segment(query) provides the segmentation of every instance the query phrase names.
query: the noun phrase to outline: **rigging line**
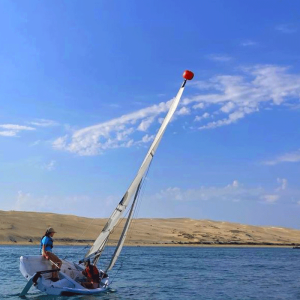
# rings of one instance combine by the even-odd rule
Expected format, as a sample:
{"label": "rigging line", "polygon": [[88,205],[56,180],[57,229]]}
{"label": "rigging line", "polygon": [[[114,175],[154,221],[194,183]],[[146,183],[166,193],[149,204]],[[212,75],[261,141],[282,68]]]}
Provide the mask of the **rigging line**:
{"label": "rigging line", "polygon": [[123,218],[121,218],[117,224],[113,229],[110,234],[107,240],[107,243],[110,237],[117,228],[121,226],[121,224],[125,222],[126,217],[129,213],[130,209],[128,209],[124,215]]}
{"label": "rigging line", "polygon": [[[139,195],[138,196],[136,207],[135,207],[131,224],[130,223],[130,228],[129,227],[128,232],[129,234],[129,229],[131,228],[131,233],[136,232],[138,232],[132,228],[134,228],[133,226],[135,222],[136,219],[135,218],[138,214],[140,207],[145,191],[147,183],[147,179],[146,181],[151,165],[153,160],[152,159],[149,165],[146,173],[143,179],[142,184],[140,189],[141,191]],[[130,236],[129,239],[130,241]]]}
{"label": "rigging line", "polygon": [[[71,250],[75,248],[74,247],[79,243],[79,241],[84,234],[85,234],[87,230],[92,224],[96,218],[94,217],[88,225],[81,234],[76,241],[74,245],[72,245]],[[82,249],[80,249],[76,252],[74,253],[78,254],[79,253],[83,250],[89,246],[89,243],[87,246]],[[65,259],[69,256],[67,254],[64,259]]]}
{"label": "rigging line", "polygon": [[[139,195],[138,194],[137,204],[134,211],[132,221],[130,225],[130,226],[133,230],[134,221],[136,220],[135,218],[138,214],[143,198],[146,189],[147,183],[147,179],[146,181],[151,165],[153,160],[152,159],[149,165],[146,173],[143,179],[142,184],[140,189],[141,191]],[[136,232],[134,229],[133,232]],[[128,231],[129,233],[129,229],[130,229],[129,227]]]}
{"label": "rigging line", "polygon": [[[125,220],[126,215],[129,214],[130,210],[131,209],[128,209],[125,215],[122,219],[123,220],[119,220],[118,224],[114,227],[107,239],[105,244],[107,243],[109,238],[110,238],[112,233],[114,232],[116,228],[120,226],[122,221]],[[141,190],[143,187],[151,165],[152,163],[152,159],[148,167],[145,175],[142,179],[140,188],[139,189]],[[139,191],[137,197],[136,201],[137,203],[134,209],[133,217],[135,215],[136,209],[139,202],[140,197],[141,195],[141,191],[140,193]],[[101,254],[100,254],[94,262],[97,263],[99,259]],[[132,221],[129,225],[128,232],[132,224],[133,220]],[[133,201],[131,205],[130,207],[132,207],[133,203]],[[101,253],[105,250],[103,249]]]}
{"label": "rigging line", "polygon": [[121,265],[116,272],[116,274],[114,274],[114,276],[112,278],[110,285],[113,283],[119,272],[123,266],[123,261],[121,261]]}
{"label": "rigging line", "polygon": [[[149,172],[152,161],[151,162],[148,167],[147,171],[141,183],[140,192],[137,196],[136,203],[137,201],[137,203],[134,209],[132,221],[131,222],[128,229],[128,234],[130,229],[130,228],[134,228],[132,227],[135,220],[134,217],[137,213],[137,209],[140,202],[141,204],[141,200],[144,194],[147,182],[145,182]],[[117,275],[123,266],[124,258],[120,258],[122,259],[120,261],[121,265],[118,269],[111,282],[111,285],[113,282],[117,276]],[[129,209],[128,209],[127,213],[131,210]],[[133,206],[133,203],[132,204]]]}
{"label": "rigging line", "polygon": [[141,190],[140,196],[139,196],[137,205],[134,213],[134,217],[136,217],[138,215],[141,205],[143,198],[145,194],[146,188],[148,182],[147,179],[150,169],[153,160],[151,160],[151,161],[148,168],[146,173],[144,177],[142,185]]}
{"label": "rigging line", "polygon": [[137,216],[139,212],[141,207],[142,201],[144,198],[145,193],[147,184],[148,182],[147,178],[149,170],[149,168],[144,179],[141,193],[140,197],[139,197],[135,212],[134,213],[134,218],[137,218]]}
{"label": "rigging line", "polygon": [[[132,220],[136,207],[135,203],[136,204],[137,204],[140,196],[140,192],[144,182],[143,178],[142,178],[136,191],[135,190],[135,195],[130,207],[127,212],[129,213],[118,243],[115,249],[115,251],[117,251],[118,247],[123,247],[124,245],[125,240],[131,226]],[[108,266],[106,267],[106,271],[110,265],[111,262],[109,262]],[[122,246],[119,246],[120,241],[122,241]],[[114,254],[113,255],[112,259],[114,258]],[[148,168],[147,170],[146,174],[148,172]],[[120,251],[118,255],[119,256],[120,255]],[[115,252],[113,253],[117,253],[118,252]],[[126,230],[126,231],[123,230],[127,229]],[[123,234],[124,231],[124,236]],[[127,226],[128,224],[128,228]]]}
{"label": "rigging line", "polygon": [[[116,229],[121,225],[124,220],[125,222],[125,217],[129,214],[130,208],[125,214],[123,218],[118,221],[117,225],[113,229],[105,241],[104,240],[101,246],[104,244],[104,248],[103,249],[99,254],[98,252],[98,256],[96,260],[95,261],[96,265],[98,262],[98,261],[103,254],[102,254],[104,251],[106,246],[105,245],[108,243],[111,236]],[[96,258],[96,255],[95,256]]]}
{"label": "rigging line", "polygon": [[[146,177],[147,173],[146,174],[142,182],[140,189],[141,192],[139,193],[137,198],[136,201],[136,206],[135,206],[131,222],[128,229],[128,235],[130,231],[130,233],[131,233],[135,232],[134,227],[133,227],[135,219],[134,220],[136,213],[137,209],[140,202],[141,196],[142,190],[143,192],[144,181]],[[127,240],[130,240],[130,237],[128,237]],[[148,173],[148,170],[147,171]]]}
{"label": "rigging line", "polygon": [[[124,218],[122,218],[123,220],[121,221],[120,220],[118,224],[114,229],[115,230],[117,226],[121,226],[120,225],[124,219],[125,223],[126,222],[125,219],[126,216],[130,214],[129,213],[133,204],[132,202],[131,206],[129,206],[127,211],[125,215],[124,214]],[[108,264],[105,269],[107,269],[110,263],[109,261]],[[139,196],[138,194],[137,198],[138,197],[136,200],[138,201]],[[128,229],[128,233],[129,232],[129,228],[130,228],[131,224],[130,225]],[[118,245],[117,243],[116,248]],[[141,190],[141,187],[140,188]],[[122,263],[123,265],[123,262]]]}

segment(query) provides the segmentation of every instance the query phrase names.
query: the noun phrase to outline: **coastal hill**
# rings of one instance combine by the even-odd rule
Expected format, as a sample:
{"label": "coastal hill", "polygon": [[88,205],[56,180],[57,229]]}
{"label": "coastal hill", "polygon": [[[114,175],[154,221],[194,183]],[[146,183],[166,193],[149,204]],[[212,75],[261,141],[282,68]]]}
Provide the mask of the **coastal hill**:
{"label": "coastal hill", "polygon": [[[300,230],[277,227],[244,225],[242,224],[226,222],[205,220],[199,220],[184,218],[173,218],[171,219],[134,219],[127,235],[126,245],[280,245],[289,245],[300,244]],[[91,244],[97,237],[108,219],[94,219],[61,214],[11,211],[0,211],[0,244],[38,244],[46,228],[51,226],[56,230],[55,241],[56,244],[74,244],[78,242],[80,244]],[[112,235],[109,242],[110,246],[116,244],[124,223],[124,218]]]}

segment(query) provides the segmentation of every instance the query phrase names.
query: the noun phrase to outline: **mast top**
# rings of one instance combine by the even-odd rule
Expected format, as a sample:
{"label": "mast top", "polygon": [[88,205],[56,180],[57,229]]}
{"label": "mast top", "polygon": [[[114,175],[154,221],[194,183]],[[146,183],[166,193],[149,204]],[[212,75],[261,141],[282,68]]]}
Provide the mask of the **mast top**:
{"label": "mast top", "polygon": [[194,73],[192,71],[186,70],[185,70],[183,74],[183,78],[187,80],[192,80],[194,76]]}

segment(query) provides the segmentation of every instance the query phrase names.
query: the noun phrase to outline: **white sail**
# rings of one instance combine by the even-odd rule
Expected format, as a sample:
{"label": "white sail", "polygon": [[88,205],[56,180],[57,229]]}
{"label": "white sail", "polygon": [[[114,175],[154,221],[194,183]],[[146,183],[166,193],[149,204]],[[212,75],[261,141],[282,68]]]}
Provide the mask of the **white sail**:
{"label": "white sail", "polygon": [[125,224],[121,235],[117,246],[112,257],[110,262],[105,272],[106,273],[110,270],[112,269],[120,254],[124,244],[128,230],[130,226],[134,210],[136,201],[137,200],[140,188],[142,182],[140,182],[133,201],[129,214]]}
{"label": "white sail", "polygon": [[165,131],[167,126],[171,119],[177,107],[185,87],[186,79],[182,85],[177,95],[173,100],[171,104],[168,112],[148,152],[135,178],[120,202],[110,217],[108,221],[104,227],[102,231],[92,246],[87,253],[85,257],[86,259],[94,255],[99,257],[103,251],[110,234],[111,234],[115,227],[118,223],[123,213],[135,194],[141,181],[145,174],[152,160],[161,139]]}

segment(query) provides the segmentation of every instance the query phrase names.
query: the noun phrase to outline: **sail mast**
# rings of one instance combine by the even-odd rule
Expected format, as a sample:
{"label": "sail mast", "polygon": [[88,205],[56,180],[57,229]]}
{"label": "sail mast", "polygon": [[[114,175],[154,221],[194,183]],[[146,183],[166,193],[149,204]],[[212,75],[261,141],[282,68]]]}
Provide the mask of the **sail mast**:
{"label": "sail mast", "polygon": [[128,189],[107,222],[102,231],[90,249],[85,256],[85,260],[86,259],[94,255],[98,259],[102,253],[109,237],[112,232],[122,216],[123,213],[127,207],[134,195],[138,196],[137,195],[140,184],[151,162],[167,126],[171,119],[178,105],[183,92],[185,87],[186,81],[192,79],[194,75],[191,71],[185,71],[183,75],[185,79],[180,88],[177,95],[173,100],[171,104],[168,112],[153,142],[152,143],[146,156],[135,178],[132,182]]}

